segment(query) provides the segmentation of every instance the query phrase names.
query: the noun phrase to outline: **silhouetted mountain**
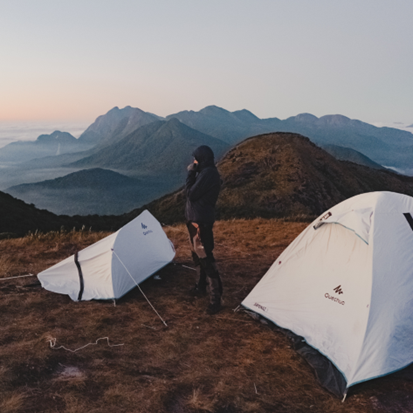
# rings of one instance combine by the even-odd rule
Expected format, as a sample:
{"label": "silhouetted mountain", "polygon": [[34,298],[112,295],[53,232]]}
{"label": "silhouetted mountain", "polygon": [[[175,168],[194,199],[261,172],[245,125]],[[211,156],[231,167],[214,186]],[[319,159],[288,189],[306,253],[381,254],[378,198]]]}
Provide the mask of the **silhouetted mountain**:
{"label": "silhouetted mountain", "polygon": [[160,117],[143,111],[137,108],[133,108],[129,106],[122,109],[115,107],[109,111],[104,115],[98,117],[93,124],[89,126],[83,134],[79,138],[79,140],[103,146],[114,142],[120,140],[141,126],[156,121],[160,120]]}
{"label": "silhouetted mountain", "polygon": [[140,181],[109,170],[94,168],[72,173],[62,177],[31,184],[23,184],[8,188],[5,192],[25,201],[58,214],[73,215],[83,215],[94,214],[105,215],[122,214],[166,192],[162,185],[154,185],[150,182],[146,184]]}
{"label": "silhouetted mountain", "polygon": [[0,192],[0,239],[5,237],[8,235],[23,235],[30,231],[34,231],[37,229],[44,232],[55,230],[59,230],[63,226],[67,225],[69,221],[66,219],[69,217],[60,217],[48,211],[40,210],[34,207],[34,205],[29,205],[22,201],[14,198],[11,195]]}
{"label": "silhouetted mountain", "polygon": [[95,215],[70,217],[63,215],[56,215],[48,211],[38,209],[34,205],[30,205],[3,192],[0,192],[0,239],[18,236],[23,236],[29,232],[33,233],[37,231],[45,233],[51,231],[70,231],[74,228],[78,230],[84,228],[88,230],[92,229],[97,231],[101,230],[106,231],[115,231],[127,222],[125,216],[99,216]]}
{"label": "silhouetted mountain", "polygon": [[104,167],[119,170],[131,171],[151,176],[163,176],[167,179],[182,179],[186,171],[186,167],[192,159],[191,155],[195,148],[201,145],[208,145],[213,149],[217,159],[228,149],[229,145],[224,142],[195,130],[185,125],[174,118],[167,121],[157,121],[141,127],[118,142],[104,148],[93,155],[82,159],[71,164],[72,167]]}
{"label": "silhouetted mountain", "polygon": [[[218,202],[219,218],[224,219],[262,217],[268,218],[277,217],[309,216],[314,217],[343,200],[360,193],[376,191],[393,191],[413,196],[413,177],[399,175],[387,170],[377,170],[350,162],[338,160],[314,144],[307,138],[297,134],[285,133],[273,133],[250,138],[237,145],[228,152],[217,165],[224,183]],[[184,221],[184,193],[182,189],[168,195],[143,207],[148,209],[163,222],[170,223]],[[125,215],[130,219],[140,213],[141,208]]]}
{"label": "silhouetted mountain", "polygon": [[385,168],[372,160],[361,153],[357,151],[352,149],[334,145],[321,145],[322,149],[323,149],[339,160],[349,161],[357,164],[367,166],[371,168],[378,169],[385,169]]}
{"label": "silhouetted mountain", "polygon": [[11,143],[0,149],[0,161],[7,162],[26,162],[33,159],[48,156],[52,156],[86,150],[92,146],[78,141],[77,139],[67,132],[56,131],[51,134],[44,134],[39,136],[36,141],[19,141]]}

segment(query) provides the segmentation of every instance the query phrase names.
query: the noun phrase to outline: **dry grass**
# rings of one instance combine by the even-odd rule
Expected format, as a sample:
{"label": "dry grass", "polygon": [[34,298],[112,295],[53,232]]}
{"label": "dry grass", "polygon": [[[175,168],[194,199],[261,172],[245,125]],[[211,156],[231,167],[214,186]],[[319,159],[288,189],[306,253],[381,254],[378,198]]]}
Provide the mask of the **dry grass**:
{"label": "dry grass", "polygon": [[[389,377],[359,385],[352,390],[344,404],[319,386],[310,367],[291,347],[286,337],[240,312],[233,312],[283,249],[305,228],[306,223],[255,219],[222,221],[216,223],[216,256],[222,276],[225,290],[223,311],[215,316],[206,316],[207,298],[195,299],[186,294],[193,281],[193,271],[178,265],[169,265],[159,272],[161,280],[149,279],[142,284],[143,290],[168,324],[165,328],[136,288],[117,302],[116,308],[112,302],[98,301],[75,303],[68,297],[46,291],[34,285],[34,277],[0,282],[2,324],[0,328],[0,412],[46,413],[51,412],[152,412],[182,413],[217,412],[317,412],[321,413],[380,412],[386,397],[398,390],[412,395],[413,384]],[[18,239],[0,241],[1,257],[8,269],[0,273],[0,277],[36,273],[108,234],[81,232],[37,234]],[[191,266],[186,230],[182,224],[165,229],[176,248],[176,263]],[[125,344],[111,348],[104,339],[75,353],[56,348],[63,345],[73,350],[107,336],[112,344]],[[49,344],[50,337],[57,340],[55,350]]]}

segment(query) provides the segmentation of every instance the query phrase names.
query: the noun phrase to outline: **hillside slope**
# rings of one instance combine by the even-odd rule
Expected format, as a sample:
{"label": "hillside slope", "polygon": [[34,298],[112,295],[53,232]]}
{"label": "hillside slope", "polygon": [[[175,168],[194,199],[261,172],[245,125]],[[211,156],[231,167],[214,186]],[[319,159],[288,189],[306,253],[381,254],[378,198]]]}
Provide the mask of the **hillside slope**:
{"label": "hillside slope", "polygon": [[[288,133],[273,133],[250,138],[231,149],[217,165],[223,180],[223,186],[218,202],[218,215],[221,219],[263,217],[317,216],[329,208],[345,199],[360,193],[375,191],[393,191],[413,196],[413,178],[404,176],[385,170],[378,170],[345,161],[339,161],[301,135]],[[183,221],[184,201],[184,192],[180,190],[145,206],[166,223]],[[140,210],[130,212],[129,216],[136,215]]]}

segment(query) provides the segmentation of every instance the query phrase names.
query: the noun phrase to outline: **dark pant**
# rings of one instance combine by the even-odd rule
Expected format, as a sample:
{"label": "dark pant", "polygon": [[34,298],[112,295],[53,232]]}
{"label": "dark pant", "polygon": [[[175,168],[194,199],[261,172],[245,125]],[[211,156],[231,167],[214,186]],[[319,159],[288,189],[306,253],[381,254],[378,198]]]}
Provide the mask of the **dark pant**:
{"label": "dark pant", "polygon": [[211,224],[198,224],[191,221],[187,223],[188,232],[189,233],[192,251],[200,258],[208,258],[212,261],[215,261],[213,254],[214,244],[213,229],[212,231],[213,225]]}
{"label": "dark pant", "polygon": [[213,255],[214,243],[213,230],[212,232],[213,224],[200,224],[190,221],[187,224],[191,246],[193,260],[197,269],[198,276],[197,285],[200,290],[205,290],[207,285],[207,277],[209,283],[210,289],[211,303],[215,302],[219,302],[222,294],[222,283],[215,263],[215,259]]}

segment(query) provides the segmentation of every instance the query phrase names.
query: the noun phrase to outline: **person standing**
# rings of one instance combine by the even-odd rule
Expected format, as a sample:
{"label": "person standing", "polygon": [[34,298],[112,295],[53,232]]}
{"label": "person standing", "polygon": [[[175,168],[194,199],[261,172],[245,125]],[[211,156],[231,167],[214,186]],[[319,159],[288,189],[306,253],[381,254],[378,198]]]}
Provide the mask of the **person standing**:
{"label": "person standing", "polygon": [[214,153],[210,147],[204,145],[197,148],[193,153],[194,161],[188,167],[188,173],[185,186],[186,200],[185,215],[191,246],[192,256],[197,272],[197,282],[191,291],[195,295],[205,295],[207,291],[207,282],[209,286],[210,302],[206,312],[211,315],[215,314],[221,310],[221,298],[223,290],[221,280],[213,254],[214,244],[213,229],[213,225],[215,221],[215,207],[221,187],[221,179],[214,162]]}

